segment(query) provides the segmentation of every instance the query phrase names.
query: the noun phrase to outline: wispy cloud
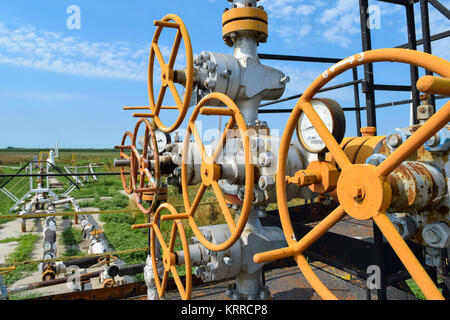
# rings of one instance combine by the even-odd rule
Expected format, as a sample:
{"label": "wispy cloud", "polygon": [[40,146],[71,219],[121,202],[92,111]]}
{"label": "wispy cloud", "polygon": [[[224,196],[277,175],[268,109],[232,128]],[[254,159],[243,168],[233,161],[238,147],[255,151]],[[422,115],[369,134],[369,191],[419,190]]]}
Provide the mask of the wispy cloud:
{"label": "wispy cloud", "polygon": [[[318,40],[336,44],[343,48],[349,48],[352,43],[360,43],[354,41],[355,37],[359,37],[360,29],[359,5],[357,0],[347,0],[327,1],[319,0],[314,2],[306,0],[262,0],[261,3],[269,13],[270,23],[273,27],[272,30],[287,43],[295,43]],[[392,15],[397,13],[403,8],[379,2],[375,4],[380,8],[381,14],[383,19],[392,19]]]}
{"label": "wispy cloud", "polygon": [[29,25],[11,28],[0,22],[0,64],[7,64],[53,72],[87,77],[120,79],[145,81],[147,77],[147,64],[149,49],[148,45],[138,45],[125,42],[116,42],[112,43],[102,42],[92,42],[77,38],[65,36],[61,33],[51,32],[44,30],[39,30],[33,26]]}

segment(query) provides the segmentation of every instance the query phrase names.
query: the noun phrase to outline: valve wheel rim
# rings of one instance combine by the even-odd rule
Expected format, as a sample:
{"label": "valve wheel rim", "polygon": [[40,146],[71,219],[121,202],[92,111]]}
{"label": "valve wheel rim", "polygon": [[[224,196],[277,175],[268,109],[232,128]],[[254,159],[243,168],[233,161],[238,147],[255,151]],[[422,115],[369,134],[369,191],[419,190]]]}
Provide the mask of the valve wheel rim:
{"label": "valve wheel rim", "polygon": [[105,257],[100,257],[98,260],[99,263],[105,264],[109,264],[117,262],[119,260],[118,257],[114,256],[103,256]]}
{"label": "valve wheel rim", "polygon": [[0,275],[3,275],[11,272],[15,270],[16,268],[16,266],[10,266],[12,267],[0,268]]}
{"label": "valve wheel rim", "polygon": [[[246,225],[252,204],[253,196],[254,174],[249,137],[247,133],[247,127],[243,117],[235,103],[227,96],[221,93],[214,92],[206,96],[199,102],[190,119],[183,148],[182,159],[182,190],[185,208],[191,228],[193,232],[202,245],[213,251],[222,251],[228,249],[238,240]],[[245,195],[242,203],[242,207],[238,222],[236,224],[228,207],[223,193],[217,181],[214,177],[208,186],[202,179],[201,185],[192,203],[191,204],[189,197],[187,171],[187,160],[191,134],[193,134],[195,142],[202,153],[202,169],[205,162],[208,165],[217,165],[216,162],[222,153],[225,145],[228,130],[233,129],[235,124],[237,124],[242,139],[245,156]],[[232,235],[225,242],[218,244],[213,243],[205,238],[198,226],[195,220],[195,213],[206,190],[209,185],[211,185],[218,200],[222,212]],[[233,114],[230,120],[225,127],[224,131],[214,152],[211,157],[208,157],[196,127],[195,122],[201,110],[208,102],[213,99],[221,101]]]}
{"label": "valve wheel rim", "polygon": [[[142,118],[136,123],[134,131],[132,144],[131,148],[136,160],[137,165],[133,166],[132,182],[136,204],[143,214],[148,215],[154,212],[158,201],[157,200],[161,185],[161,181],[159,165],[159,155],[156,137],[155,133],[148,119]],[[136,192],[137,186],[136,188],[138,171],[140,176],[139,185],[139,189],[144,189],[145,179],[146,177],[154,192],[154,196],[149,208],[145,208],[142,203],[143,199],[143,192]],[[141,153],[137,150],[136,143],[137,137],[141,124],[145,124],[145,131],[143,148]],[[150,163],[146,158],[147,158],[149,143],[153,153],[155,165],[154,167],[153,174],[149,171]]]}
{"label": "valve wheel rim", "polygon": [[[182,299],[187,300],[191,299],[192,287],[192,275],[191,271],[192,267],[191,263],[189,246],[184,228],[180,219],[173,221],[169,243],[169,246],[167,246],[157,222],[160,222],[160,214],[163,209],[167,209],[172,215],[177,215],[176,209],[171,204],[165,203],[158,207],[154,216],[151,229],[151,256],[156,288],[161,299],[165,296],[169,275],[171,272],[178,290]],[[184,254],[185,266],[185,286],[182,282],[175,265],[171,263],[168,271],[165,266],[162,279],[160,279],[157,262],[156,240],[159,241],[163,254],[163,258],[167,255],[174,256],[174,252],[175,242],[178,234],[182,244]]]}
{"label": "valve wheel rim", "polygon": [[[297,243],[290,219],[287,205],[285,176],[286,169],[287,151],[297,122],[301,112],[305,112],[340,167],[343,171],[353,166],[337,142],[325,126],[311,105],[310,101],[319,90],[327,83],[343,72],[363,64],[385,61],[406,63],[422,67],[444,77],[450,78],[450,62],[432,55],[416,51],[401,49],[378,49],[355,55],[338,63],[330,68],[315,80],[307,89],[296,105],[288,121],[281,143],[279,155],[277,181],[277,199],[281,222],[289,247],[282,250],[288,256],[293,256],[302,272],[315,291],[324,299],[337,299],[335,295],[324,285],[311,268],[303,254],[306,249],[346,215],[344,208],[340,205]],[[378,226],[406,268],[428,299],[443,299],[442,295],[384,212],[380,209],[380,212],[373,212],[370,217]],[[448,102],[405,142],[374,170],[379,177],[384,178],[391,172],[413,152],[450,121],[450,102]]]}
{"label": "valve wheel rim", "polygon": [[[135,155],[132,150],[129,157],[124,151],[124,149],[120,149],[120,159],[129,159],[130,161],[130,171],[128,179],[128,184],[127,182],[127,178],[125,173],[125,169],[122,167],[120,167],[121,179],[124,190],[129,195],[133,193],[133,184],[132,180],[133,168],[136,164],[136,159]],[[121,143],[121,146],[125,146],[126,139],[130,137],[130,142],[132,143],[134,136],[131,132],[127,131],[123,136]]]}
{"label": "valve wheel rim", "polygon": [[[168,14],[161,21],[168,22],[173,21],[178,25],[177,34],[172,47],[170,58],[168,63],[165,62],[158,44],[161,33],[164,27],[159,25],[155,32],[151,45],[148,70],[148,80],[149,108],[158,127],[162,131],[168,133],[175,131],[182,123],[186,115],[192,95],[194,74],[192,46],[186,26],[180,17],[174,14]],[[181,42],[183,40],[186,52],[186,86],[184,92],[184,101],[181,100],[172,78],[173,76],[173,69]],[[175,122],[170,126],[165,126],[159,117],[161,109],[165,109],[162,105],[167,88],[169,88],[176,103],[179,114]],[[168,79],[163,79],[158,96],[155,103],[153,74],[154,76],[154,62],[156,56],[162,71],[162,78],[165,73]]]}

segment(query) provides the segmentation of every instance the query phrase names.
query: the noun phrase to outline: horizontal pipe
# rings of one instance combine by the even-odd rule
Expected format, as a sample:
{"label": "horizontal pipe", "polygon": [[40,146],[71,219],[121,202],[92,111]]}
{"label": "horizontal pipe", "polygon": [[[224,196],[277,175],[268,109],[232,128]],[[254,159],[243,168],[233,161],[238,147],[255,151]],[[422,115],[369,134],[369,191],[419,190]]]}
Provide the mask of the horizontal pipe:
{"label": "horizontal pipe", "polygon": [[[345,87],[357,84],[362,82],[364,80],[360,79],[356,79],[358,80],[355,80],[336,85],[323,88],[318,91],[318,93],[329,91]],[[262,104],[258,107],[263,107],[283,102],[291,100],[301,98],[302,94],[292,96],[288,97],[278,100],[263,104]]]}
{"label": "horizontal pipe", "polygon": [[[52,286],[67,283],[69,279],[73,279],[73,275],[69,277],[66,277],[45,281],[36,282],[9,288],[8,291],[9,294],[35,289],[39,288]],[[143,272],[145,264],[141,263],[142,264],[131,265],[127,266],[119,267],[119,276],[132,275],[138,274]],[[86,280],[97,277],[104,272],[104,269],[86,274],[80,274],[80,281]]]}
{"label": "horizontal pipe", "polygon": [[300,56],[287,55],[273,54],[258,54],[259,59],[272,60],[292,61],[307,62],[329,63],[336,63],[342,60],[343,59],[335,58],[314,57]]}
{"label": "horizontal pipe", "polygon": [[[431,36],[430,39],[431,41],[435,41],[446,38],[450,36],[450,30],[446,30],[448,31],[441,32]],[[405,49],[409,48],[409,44],[407,43],[394,47],[397,48],[405,48]],[[417,46],[418,45],[422,45],[423,43],[423,39],[420,39],[416,41]]]}
{"label": "horizontal pipe", "polygon": [[[411,99],[407,100],[403,100],[386,103],[376,105],[376,108],[382,108],[394,106],[403,105],[412,103]],[[266,109],[264,110],[258,110],[258,113],[262,114],[281,113],[291,113],[293,109]],[[366,110],[366,107],[355,108],[351,108],[350,107],[346,108],[342,108],[343,111],[355,111],[359,110],[362,111]],[[436,95],[435,100],[447,99],[449,97],[445,96],[437,96]]]}
{"label": "horizontal pipe", "polygon": [[145,113],[135,113],[134,112],[133,117],[138,118],[153,118],[154,116],[153,114]]}
{"label": "horizontal pipe", "polygon": [[234,112],[233,111],[229,109],[219,108],[212,108],[204,107],[200,109],[200,113],[203,115],[207,115],[226,116],[233,116],[234,114]]}
{"label": "horizontal pipe", "polygon": [[[107,173],[94,173],[96,174],[88,173],[73,173],[69,174],[63,173],[59,173],[39,174],[0,174],[0,178],[9,177],[19,178],[22,177],[57,177],[78,176],[114,176],[121,175],[121,173],[119,172],[111,172]],[[128,174],[130,173],[126,173],[124,174]]]}

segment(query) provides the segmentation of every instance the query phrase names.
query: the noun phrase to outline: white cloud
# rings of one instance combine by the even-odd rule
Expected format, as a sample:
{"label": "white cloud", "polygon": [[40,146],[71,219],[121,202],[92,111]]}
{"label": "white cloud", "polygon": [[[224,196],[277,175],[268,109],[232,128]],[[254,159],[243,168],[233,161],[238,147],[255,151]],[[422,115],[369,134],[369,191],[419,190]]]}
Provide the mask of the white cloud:
{"label": "white cloud", "polygon": [[[88,77],[120,79],[146,81],[148,60],[149,44],[133,44],[126,42],[93,42],[73,37],[68,37],[60,33],[39,30],[33,26],[29,25],[11,28],[0,22],[0,63],[52,72]],[[161,47],[162,54],[167,57],[170,51],[167,47]],[[185,55],[181,51],[181,56]]]}

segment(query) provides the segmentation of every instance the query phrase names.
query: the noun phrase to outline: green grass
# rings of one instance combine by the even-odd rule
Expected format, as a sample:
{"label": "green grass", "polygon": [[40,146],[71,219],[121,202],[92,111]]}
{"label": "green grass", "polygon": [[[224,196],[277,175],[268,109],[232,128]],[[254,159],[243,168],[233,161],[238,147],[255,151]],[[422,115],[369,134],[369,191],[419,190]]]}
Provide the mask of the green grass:
{"label": "green grass", "polygon": [[[31,259],[31,254],[34,248],[34,245],[38,240],[40,236],[35,234],[27,234],[21,236],[17,238],[11,238],[2,240],[8,242],[17,241],[19,244],[17,248],[5,259],[6,264],[11,264],[16,262],[20,262],[27,261]],[[4,282],[6,286],[9,286],[15,282],[25,277],[37,269],[35,265],[19,265],[14,271],[4,275]]]}
{"label": "green grass", "polygon": [[41,297],[44,294],[40,293],[37,293],[38,292],[34,293],[19,293],[13,294],[9,296],[9,300],[27,300]]}
{"label": "green grass", "polygon": [[69,246],[77,245],[83,241],[81,231],[72,227],[71,227],[64,230],[61,235],[60,242],[62,245]]}

